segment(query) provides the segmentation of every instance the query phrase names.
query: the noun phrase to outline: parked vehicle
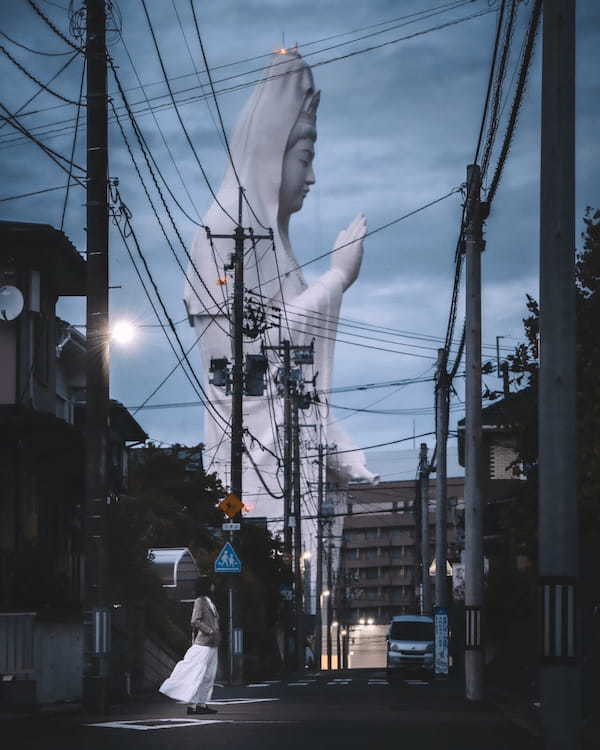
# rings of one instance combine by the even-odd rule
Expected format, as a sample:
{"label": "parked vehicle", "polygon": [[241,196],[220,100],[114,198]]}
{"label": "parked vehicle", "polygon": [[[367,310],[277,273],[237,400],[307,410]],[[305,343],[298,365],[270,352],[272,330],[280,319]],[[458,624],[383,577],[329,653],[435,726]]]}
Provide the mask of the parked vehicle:
{"label": "parked vehicle", "polygon": [[433,668],[434,644],[434,626],[432,617],[412,615],[405,615],[392,618],[387,636],[387,656],[386,669],[388,674],[422,670],[432,672]]}

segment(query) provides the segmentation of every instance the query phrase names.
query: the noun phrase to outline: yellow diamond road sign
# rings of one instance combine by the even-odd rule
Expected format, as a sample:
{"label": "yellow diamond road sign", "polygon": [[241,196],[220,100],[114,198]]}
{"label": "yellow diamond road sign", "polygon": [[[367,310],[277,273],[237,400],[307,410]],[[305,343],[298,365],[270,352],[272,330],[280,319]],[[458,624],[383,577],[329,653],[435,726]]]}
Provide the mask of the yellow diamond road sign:
{"label": "yellow diamond road sign", "polygon": [[233,493],[230,493],[219,503],[218,508],[230,518],[232,518],[240,512],[243,508],[243,504],[238,496]]}

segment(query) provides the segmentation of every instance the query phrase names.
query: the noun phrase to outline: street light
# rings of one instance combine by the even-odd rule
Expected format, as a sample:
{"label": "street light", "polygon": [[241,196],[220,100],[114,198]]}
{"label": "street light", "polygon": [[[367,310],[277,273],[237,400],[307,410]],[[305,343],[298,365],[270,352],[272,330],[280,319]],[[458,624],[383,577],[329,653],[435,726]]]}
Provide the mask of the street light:
{"label": "street light", "polygon": [[120,345],[125,345],[129,344],[134,340],[136,333],[136,327],[130,322],[126,320],[119,320],[110,328],[110,338]]}

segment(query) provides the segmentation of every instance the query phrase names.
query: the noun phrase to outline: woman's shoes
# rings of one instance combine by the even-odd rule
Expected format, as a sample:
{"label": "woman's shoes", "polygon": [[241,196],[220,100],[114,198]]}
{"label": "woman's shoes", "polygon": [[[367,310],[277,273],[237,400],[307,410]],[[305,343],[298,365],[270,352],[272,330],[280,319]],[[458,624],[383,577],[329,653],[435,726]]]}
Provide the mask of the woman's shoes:
{"label": "woman's shoes", "polygon": [[199,715],[216,714],[217,710],[210,707],[206,705],[202,706],[199,705],[195,706],[187,706],[187,715]]}

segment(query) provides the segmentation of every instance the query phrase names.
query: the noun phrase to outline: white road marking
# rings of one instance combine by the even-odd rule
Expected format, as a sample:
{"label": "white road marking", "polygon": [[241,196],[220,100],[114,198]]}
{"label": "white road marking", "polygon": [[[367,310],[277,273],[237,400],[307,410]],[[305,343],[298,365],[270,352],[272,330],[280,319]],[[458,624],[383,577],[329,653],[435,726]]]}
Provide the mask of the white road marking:
{"label": "white road marking", "polygon": [[389,682],[386,680],[381,680],[373,679],[368,681],[368,685],[389,685]]}
{"label": "white road marking", "polygon": [[104,728],[111,728],[147,731],[205,725],[210,724],[234,723],[230,721],[219,720],[175,719],[152,719],[132,721],[108,722],[92,724],[86,724],[85,726]]}
{"label": "white road marking", "polygon": [[209,719],[204,720],[196,719],[191,719],[163,718],[161,719],[131,720],[88,724],[84,726],[99,728],[120,729],[142,731],[151,731],[165,729],[169,729],[211,725],[227,723],[232,724],[288,724],[293,722],[285,720],[231,720]]}
{"label": "white road marking", "polygon": [[238,698],[222,699],[212,700],[208,702],[211,705],[220,705],[241,704],[261,702],[265,702],[276,701],[280,699],[271,697],[269,698]]}
{"label": "white road marking", "polygon": [[298,686],[307,686],[311,683],[307,682],[291,682],[287,684],[289,686],[287,687]]}
{"label": "white road marking", "polygon": [[337,679],[327,683],[327,685],[336,686],[345,686],[350,684],[352,680],[351,679],[345,680]]}
{"label": "white road marking", "polygon": [[253,684],[249,684],[245,687],[252,688],[266,688],[270,687],[271,683],[255,683]]}
{"label": "white road marking", "polygon": [[429,686],[429,683],[425,681],[415,680],[405,680],[408,685],[421,687],[425,686]]}

